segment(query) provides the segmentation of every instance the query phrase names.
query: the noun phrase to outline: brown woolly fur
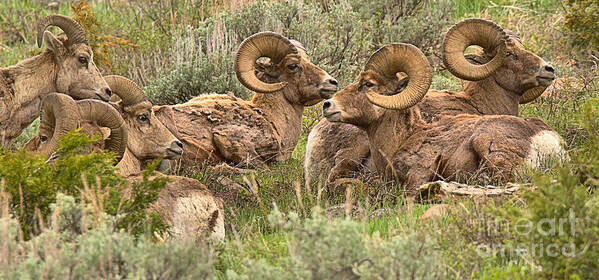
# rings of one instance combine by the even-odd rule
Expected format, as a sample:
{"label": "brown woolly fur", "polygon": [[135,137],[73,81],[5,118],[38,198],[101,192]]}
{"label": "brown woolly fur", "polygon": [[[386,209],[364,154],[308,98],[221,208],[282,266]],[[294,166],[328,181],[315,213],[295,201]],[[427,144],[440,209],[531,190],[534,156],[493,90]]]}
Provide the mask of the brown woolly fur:
{"label": "brown woolly fur", "polygon": [[364,93],[368,91],[375,91],[379,94],[396,94],[394,90],[400,81],[384,79],[379,73],[369,70],[360,74],[354,82],[335,94],[333,98],[323,104],[323,113],[329,121],[349,123],[360,127],[366,132],[371,149],[371,155],[376,171],[388,178],[394,178],[405,184],[408,191],[412,191],[421,184],[433,180],[460,180],[478,174],[483,174],[498,181],[510,180],[516,167],[522,164],[527,164],[534,168],[538,167],[547,159],[551,157],[562,159],[567,156],[561,146],[562,142],[561,137],[541,120],[536,118],[523,119],[512,116],[492,116],[465,114],[454,116],[443,116],[438,122],[428,123],[422,115],[418,105],[404,110],[394,110],[378,107],[369,102]]}
{"label": "brown woolly fur", "polygon": [[84,42],[74,42],[63,36],[57,38],[49,32],[43,31],[43,40],[47,48],[42,54],[25,60],[15,65],[0,69],[0,110],[0,147],[7,148],[12,140],[20,134],[24,128],[30,124],[39,116],[40,104],[45,95],[51,92],[58,92],[67,94],[76,99],[99,99],[107,101],[110,97],[110,90],[93,61],[93,54],[91,48]]}
{"label": "brown woolly fur", "polygon": [[[520,165],[526,162],[535,148],[536,150],[534,137],[545,132],[557,135],[554,131],[538,118],[529,118],[523,119],[511,116],[481,116],[464,114],[442,120],[410,136],[400,148],[394,152],[392,158],[393,166],[387,167],[394,169],[394,176],[405,183],[409,189],[430,181],[438,180],[457,181],[469,178],[480,170],[499,181],[511,181],[513,171]],[[382,149],[373,153],[376,166],[387,166]],[[558,155],[563,157],[563,151],[560,151]]]}
{"label": "brown woolly fur", "polygon": [[[523,95],[537,88],[545,88],[549,86],[555,77],[553,68],[542,59],[524,48],[518,37],[511,30],[504,29],[507,39],[507,56],[503,59],[503,63],[487,78],[477,81],[464,80],[462,92],[455,92],[447,90],[429,90],[425,97],[417,105],[425,122],[430,123],[436,122],[446,116],[453,116],[464,113],[480,115],[519,115],[519,102]],[[327,178],[331,181],[355,172],[368,161],[370,153],[368,147],[366,132],[350,127],[346,124],[329,122],[324,118],[310,133],[306,149],[305,168],[306,174],[314,179],[320,176]],[[485,64],[496,55],[492,51],[483,50],[464,56],[470,63],[476,65]],[[344,131],[344,133],[331,134],[330,131]],[[341,151],[353,150],[350,154]]]}
{"label": "brown woolly fur", "polygon": [[219,95],[209,95],[197,97],[183,104],[155,107],[156,116],[169,128],[173,134],[183,142],[185,151],[180,164],[184,167],[193,167],[205,164],[215,164],[225,162],[234,166],[249,167],[264,166],[271,163],[285,160],[289,158],[297,143],[301,133],[303,107],[312,105],[331,95],[337,88],[337,81],[324,71],[312,63],[299,43],[289,40],[295,47],[297,53],[292,52],[282,57],[280,61],[256,62],[255,66],[260,83],[282,83],[287,85],[280,90],[270,93],[256,92],[252,100],[248,101],[229,96]]}
{"label": "brown woolly fur", "polygon": [[308,136],[306,147],[306,156],[304,164],[306,175],[311,179],[328,179],[331,183],[340,178],[350,178],[367,165],[367,160],[370,153],[370,149],[366,133],[358,127],[350,124],[329,122],[324,118],[314,127]]}

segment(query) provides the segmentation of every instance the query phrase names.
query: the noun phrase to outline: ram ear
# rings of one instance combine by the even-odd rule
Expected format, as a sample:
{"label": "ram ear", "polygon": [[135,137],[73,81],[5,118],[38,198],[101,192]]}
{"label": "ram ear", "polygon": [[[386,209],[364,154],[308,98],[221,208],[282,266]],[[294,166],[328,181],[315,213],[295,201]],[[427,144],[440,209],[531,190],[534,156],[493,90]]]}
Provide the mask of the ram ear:
{"label": "ram ear", "polygon": [[46,45],[48,49],[56,55],[60,55],[64,52],[65,48],[63,43],[55,36],[50,32],[46,30],[43,34],[43,40]]}
{"label": "ram ear", "polygon": [[409,79],[408,75],[404,72],[400,72],[396,73],[396,76],[399,84],[402,85],[408,82],[409,80]]}
{"label": "ram ear", "polygon": [[481,65],[485,64],[489,62],[489,60],[487,56],[482,54],[477,54],[471,53],[473,54],[466,54],[465,56],[466,60],[473,64],[477,65]]}
{"label": "ram ear", "polygon": [[397,79],[396,83],[397,85],[395,92],[394,90],[395,93],[399,93],[404,90],[407,85],[409,81],[409,79],[408,75],[404,72],[399,72],[395,74],[395,75]]}

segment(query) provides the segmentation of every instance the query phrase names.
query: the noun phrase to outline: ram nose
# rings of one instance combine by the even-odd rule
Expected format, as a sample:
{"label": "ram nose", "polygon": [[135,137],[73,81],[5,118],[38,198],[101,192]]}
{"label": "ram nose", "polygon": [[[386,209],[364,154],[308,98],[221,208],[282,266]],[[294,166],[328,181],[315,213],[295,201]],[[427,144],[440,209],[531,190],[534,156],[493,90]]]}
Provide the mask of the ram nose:
{"label": "ram nose", "polygon": [[336,79],[332,78],[329,79],[325,82],[334,87],[335,87],[335,90],[338,86],[338,81]]}
{"label": "ram nose", "polygon": [[326,120],[333,121],[340,121],[341,113],[336,107],[334,102],[335,101],[331,100],[329,101],[325,101],[323,104],[323,116],[328,119]]}
{"label": "ram nose", "polygon": [[324,99],[330,99],[338,89],[338,82],[336,79],[332,78],[327,78],[321,87],[320,92],[320,97]]}
{"label": "ram nose", "polygon": [[555,71],[555,70],[551,65],[545,64],[547,65],[542,66],[540,71],[536,78],[540,86],[546,86],[550,85],[552,81],[556,78]]}
{"label": "ram nose", "polygon": [[100,90],[99,93],[96,93],[97,96],[100,100],[105,101],[109,101],[112,95],[112,92],[110,88],[107,87]]}
{"label": "ram nose", "polygon": [[172,142],[170,146],[167,150],[169,155],[168,154],[168,158],[174,159],[172,158],[177,158],[183,154],[183,144],[178,140],[176,140]]}

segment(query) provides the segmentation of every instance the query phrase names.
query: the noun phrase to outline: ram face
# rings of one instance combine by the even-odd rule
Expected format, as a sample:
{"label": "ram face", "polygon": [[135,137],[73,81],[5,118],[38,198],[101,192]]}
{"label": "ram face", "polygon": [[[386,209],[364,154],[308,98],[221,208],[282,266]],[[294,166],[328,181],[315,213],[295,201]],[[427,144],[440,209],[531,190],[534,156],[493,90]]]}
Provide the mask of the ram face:
{"label": "ram face", "polygon": [[[52,92],[58,92],[66,94],[77,100],[86,99],[96,99],[108,101],[111,96],[111,91],[94,63],[92,50],[88,43],[84,30],[77,22],[70,18],[60,15],[49,15],[39,25],[37,36],[37,44],[41,47],[43,41],[48,47],[42,54],[23,61],[16,65],[0,69],[0,142],[6,149],[12,139],[19,135],[23,129],[39,116],[40,104],[45,95]],[[45,30],[50,26],[56,26],[62,29],[66,36],[55,37],[51,32]]]}

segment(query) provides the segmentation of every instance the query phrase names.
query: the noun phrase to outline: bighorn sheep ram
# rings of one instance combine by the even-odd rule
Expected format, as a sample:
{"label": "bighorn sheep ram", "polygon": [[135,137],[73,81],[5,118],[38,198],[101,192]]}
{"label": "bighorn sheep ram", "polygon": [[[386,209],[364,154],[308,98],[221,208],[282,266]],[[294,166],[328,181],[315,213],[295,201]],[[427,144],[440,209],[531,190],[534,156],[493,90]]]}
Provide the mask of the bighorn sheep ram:
{"label": "bighorn sheep ram", "polygon": [[[24,128],[33,122],[39,115],[41,101],[49,92],[61,92],[69,95],[76,99],[99,99],[108,101],[111,95],[111,91],[93,61],[93,54],[86,38],[85,32],[78,23],[70,18],[60,15],[50,15],[40,23],[37,35],[37,43],[40,48],[43,40],[48,48],[41,54],[22,61],[16,65],[0,69],[0,148],[7,148],[12,140],[20,134]],[[46,30],[50,26],[58,26],[65,32],[66,37],[56,37]]]}
{"label": "bighorn sheep ram", "polygon": [[[28,143],[27,148],[40,151],[45,155],[56,148],[56,139],[73,128],[81,127],[84,132],[92,135],[101,133],[101,128],[106,127],[110,129],[109,143],[103,145],[123,157],[117,165],[119,173],[130,181],[138,181],[142,179],[140,173],[142,169],[143,161],[158,158],[176,159],[183,153],[182,145],[153,114],[152,104],[147,101],[141,90],[130,80],[117,76],[108,76],[104,78],[116,94],[121,100],[110,104],[92,100],[74,101],[67,96],[60,94],[51,94],[44,103],[39,134]],[[170,231],[175,236],[198,239],[207,233],[218,239],[224,239],[224,210],[222,201],[212,195],[210,191],[197,180],[178,176],[167,176],[170,180],[160,193],[157,200],[149,210],[160,214],[171,227]],[[116,139],[126,139],[118,142],[119,145],[108,145]],[[115,132],[125,131],[126,138],[120,137]]]}
{"label": "bighorn sheep ram", "polygon": [[[408,44],[392,44],[379,49],[369,59],[364,69],[353,83],[336,93],[333,98],[323,104],[323,114],[330,122],[341,122],[353,124],[366,131],[371,149],[372,157],[376,170],[387,177],[392,177],[405,184],[408,194],[423,183],[435,180],[460,180],[475,174],[484,174],[499,181],[510,180],[516,167],[522,164],[538,167],[549,157],[564,158],[565,154],[560,136],[542,121],[536,118],[522,119],[514,116],[504,115],[495,116],[464,114],[445,117],[436,122],[427,123],[416,104],[426,95],[431,82],[431,68],[426,58],[418,48]],[[396,75],[403,71],[410,79],[403,92],[401,82]]]}
{"label": "bighorn sheep ram", "polygon": [[[183,142],[186,153],[182,157],[182,165],[188,167],[196,165],[225,163],[238,166],[249,167],[263,166],[270,163],[288,159],[297,144],[301,131],[303,107],[314,105],[325,98],[329,98],[337,89],[338,82],[324,71],[312,63],[300,43],[271,32],[262,32],[250,36],[241,43],[235,59],[235,71],[240,82],[246,87],[256,93],[250,102],[238,98],[221,95],[208,95],[197,97],[183,104],[155,107],[156,116],[164,123],[173,134]],[[261,57],[267,57],[271,60],[265,62],[257,61]]]}
{"label": "bighorn sheep ram", "polygon": [[[466,113],[480,115],[519,115],[519,104],[530,102],[539,96],[555,77],[553,68],[542,59],[524,48],[517,36],[509,30],[500,27],[491,21],[480,19],[466,19],[452,26],[447,33],[443,45],[443,60],[448,70],[456,76],[465,80],[463,91],[455,92],[444,90],[430,90],[418,106],[425,121],[429,123],[437,121],[442,117]],[[317,179],[322,176],[330,182],[341,177],[350,177],[352,173],[358,171],[362,165],[369,165],[370,149],[366,132],[352,125],[341,123],[332,123],[323,118],[310,132],[306,149],[306,156],[304,164],[306,175],[312,179]],[[463,55],[465,49],[471,45],[483,46],[483,51],[478,53]]]}

